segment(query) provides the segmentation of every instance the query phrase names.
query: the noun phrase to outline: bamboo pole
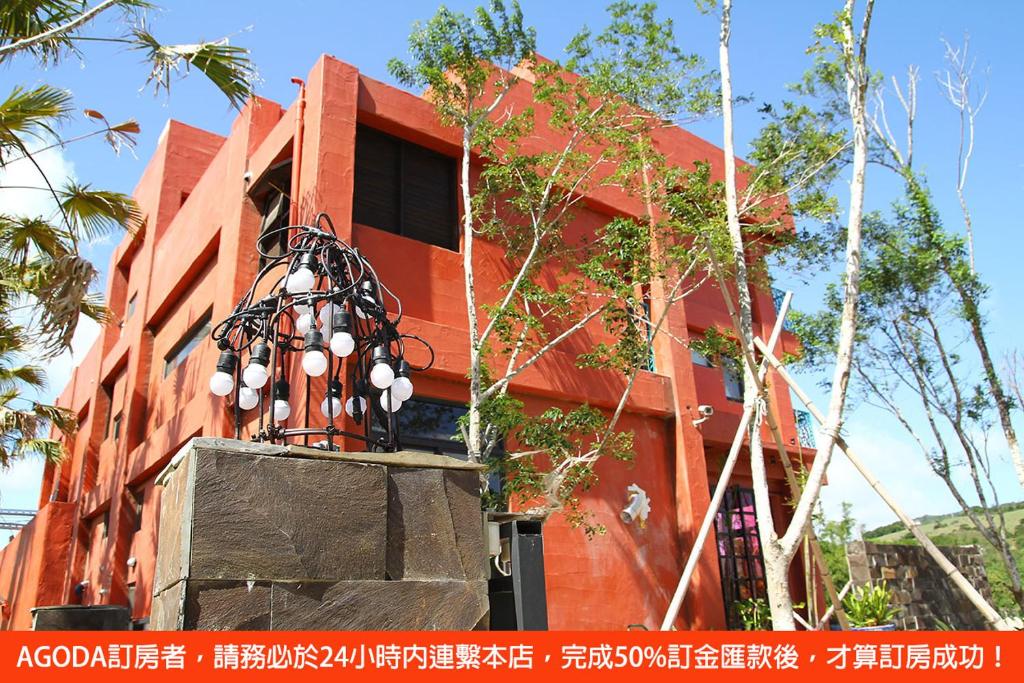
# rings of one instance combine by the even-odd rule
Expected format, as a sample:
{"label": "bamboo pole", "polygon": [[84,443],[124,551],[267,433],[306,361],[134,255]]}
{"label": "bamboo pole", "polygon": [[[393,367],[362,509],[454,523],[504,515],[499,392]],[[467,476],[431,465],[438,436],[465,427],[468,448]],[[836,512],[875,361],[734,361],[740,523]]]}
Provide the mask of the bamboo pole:
{"label": "bamboo pole", "polygon": [[[888,491],[853,451],[842,436],[836,434],[835,443],[859,472],[934,560],[945,574],[980,612],[995,630],[1006,631],[1015,630],[984,598],[977,589],[973,586],[920,528],[918,524],[902,509]],[[820,424],[826,423],[824,416],[813,402],[783,367],[770,349],[775,345],[767,346],[759,338],[755,338],[754,343],[763,354],[764,358],[780,375]]]}
{"label": "bamboo pole", "polygon": [[[719,509],[745,437],[748,426],[753,415],[754,403],[745,408],[706,513],[702,522],[678,584],[659,630],[666,631],[671,629],[684,600],[697,563],[708,537],[710,529]],[[773,349],[781,335],[784,316],[777,317],[768,345]],[[763,361],[757,374],[763,380],[767,373],[768,365]]]}
{"label": "bamboo pole", "polygon": [[[754,375],[758,396],[767,397],[765,416],[784,470],[788,486],[795,502],[802,495],[802,489],[793,471],[775,410],[774,400],[765,390],[762,377],[746,344],[741,344],[745,361]],[[835,611],[842,630],[848,630],[849,624],[823,554],[812,526],[812,521],[808,519],[805,532],[814,562],[818,565],[827,594],[831,603],[836,606]],[[742,334],[742,327],[736,308],[728,291],[722,269],[709,243],[708,251],[714,271],[732,323],[737,333]],[[777,322],[785,319],[792,299],[792,292],[786,292],[777,314]],[[810,591],[808,591],[808,603],[812,598]]]}
{"label": "bamboo pole", "polygon": [[[834,612],[834,605],[828,608],[819,621],[817,626],[817,630],[823,630]],[[841,603],[852,586],[852,581],[848,581],[840,591],[838,595],[839,602],[837,604],[841,605]]]}

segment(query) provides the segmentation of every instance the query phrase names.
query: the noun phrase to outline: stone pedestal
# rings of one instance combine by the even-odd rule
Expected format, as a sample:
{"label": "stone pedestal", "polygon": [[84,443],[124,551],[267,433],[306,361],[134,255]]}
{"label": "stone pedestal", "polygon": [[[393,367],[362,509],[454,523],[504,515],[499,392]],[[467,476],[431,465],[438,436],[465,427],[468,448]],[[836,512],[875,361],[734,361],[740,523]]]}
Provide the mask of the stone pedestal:
{"label": "stone pedestal", "polygon": [[314,449],[268,445],[216,438],[193,438],[157,479],[163,487],[151,628],[161,630],[464,630],[488,627],[487,558],[479,496],[479,467],[451,458],[420,453],[331,453]]}

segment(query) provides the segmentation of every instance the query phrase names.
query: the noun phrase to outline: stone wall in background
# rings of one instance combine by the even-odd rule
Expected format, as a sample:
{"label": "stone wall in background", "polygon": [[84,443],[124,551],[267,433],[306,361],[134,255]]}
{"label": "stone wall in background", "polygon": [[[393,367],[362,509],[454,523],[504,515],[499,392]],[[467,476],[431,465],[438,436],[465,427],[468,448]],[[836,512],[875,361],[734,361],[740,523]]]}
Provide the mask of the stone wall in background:
{"label": "stone wall in background", "polygon": [[[899,630],[936,630],[944,624],[958,630],[984,630],[988,627],[981,614],[943,573],[935,562],[922,547],[913,545],[885,544],[857,541],[846,546],[851,580],[856,585],[883,580],[893,589],[895,606],[901,610],[895,621]],[[991,593],[979,546],[945,546],[940,549],[987,600],[991,600]]]}

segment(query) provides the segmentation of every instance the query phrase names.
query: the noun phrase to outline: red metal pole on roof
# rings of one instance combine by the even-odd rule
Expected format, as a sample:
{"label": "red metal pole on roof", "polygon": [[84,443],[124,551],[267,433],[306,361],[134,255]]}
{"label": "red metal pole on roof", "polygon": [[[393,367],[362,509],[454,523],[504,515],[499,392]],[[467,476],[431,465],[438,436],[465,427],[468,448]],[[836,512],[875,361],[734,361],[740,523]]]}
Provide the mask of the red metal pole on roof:
{"label": "red metal pole on roof", "polygon": [[290,82],[299,86],[299,94],[296,112],[296,124],[294,133],[290,190],[289,225],[295,225],[299,224],[299,198],[301,175],[301,165],[303,145],[304,125],[304,117],[306,93],[305,84],[301,78],[293,77]]}

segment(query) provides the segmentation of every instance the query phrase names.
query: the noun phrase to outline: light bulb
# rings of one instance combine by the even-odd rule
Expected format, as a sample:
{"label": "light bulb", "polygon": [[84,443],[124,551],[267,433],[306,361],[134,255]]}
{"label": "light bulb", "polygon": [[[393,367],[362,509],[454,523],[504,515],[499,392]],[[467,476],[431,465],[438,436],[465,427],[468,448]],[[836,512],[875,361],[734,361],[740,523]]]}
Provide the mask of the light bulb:
{"label": "light bulb", "polygon": [[243,381],[247,387],[254,389],[258,389],[264,386],[267,382],[269,378],[269,373],[267,367],[251,361],[244,370],[242,376]]}
{"label": "light bulb", "polygon": [[[390,401],[390,412],[397,412],[402,406],[403,402],[392,395]],[[381,394],[379,401],[381,406],[387,412],[389,409],[388,391]]]}
{"label": "light bulb", "polygon": [[414,389],[413,384],[409,378],[402,376],[400,376],[395,379],[390,388],[393,396],[403,402],[412,397]]}
{"label": "light bulb", "polygon": [[291,410],[289,402],[287,400],[277,399],[274,403],[273,417],[277,421],[286,421],[290,415]]}
{"label": "light bulb", "polygon": [[332,335],[330,342],[330,350],[337,356],[343,358],[348,356],[355,350],[355,343],[354,339],[350,333],[341,331]]}
{"label": "light bulb", "polygon": [[370,374],[370,380],[373,386],[383,390],[390,387],[394,380],[394,370],[386,363],[381,362],[374,365]]}
{"label": "light bulb", "polygon": [[321,403],[320,406],[321,413],[328,418],[336,418],[341,414],[342,408],[342,404],[339,398],[333,396],[324,399]]}
{"label": "light bulb", "polygon": [[345,404],[345,411],[348,416],[352,417],[354,416],[356,400],[357,402],[358,400],[361,413],[365,414],[367,406],[367,402],[365,398],[361,396],[353,396],[348,398]]}
{"label": "light bulb", "polygon": [[298,303],[293,304],[293,309],[299,314],[307,314],[310,310],[310,306],[306,304]]}
{"label": "light bulb", "polygon": [[292,294],[299,294],[309,292],[313,287],[315,283],[315,278],[312,270],[305,266],[301,266],[297,269],[288,275],[286,286],[288,292]]}
{"label": "light bulb", "polygon": [[322,375],[326,372],[328,365],[327,358],[320,350],[310,349],[304,352],[302,362],[302,367],[306,374],[312,377],[317,377]]}
{"label": "light bulb", "polygon": [[238,402],[239,407],[243,410],[251,410],[257,406],[259,399],[259,393],[253,389],[247,386],[242,386],[239,391]]}
{"label": "light bulb", "polygon": [[211,393],[217,396],[225,396],[233,390],[234,386],[234,380],[231,374],[219,370],[212,375],[209,384]]}
{"label": "light bulb", "polygon": [[323,327],[329,327],[333,319],[336,308],[334,304],[328,301],[319,311],[319,318]]}
{"label": "light bulb", "polygon": [[314,321],[313,315],[307,312],[299,316],[296,321],[296,327],[297,331],[300,335],[304,335],[312,328]]}

